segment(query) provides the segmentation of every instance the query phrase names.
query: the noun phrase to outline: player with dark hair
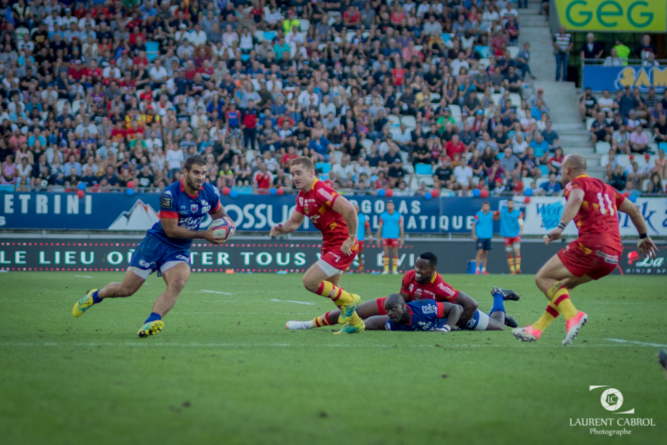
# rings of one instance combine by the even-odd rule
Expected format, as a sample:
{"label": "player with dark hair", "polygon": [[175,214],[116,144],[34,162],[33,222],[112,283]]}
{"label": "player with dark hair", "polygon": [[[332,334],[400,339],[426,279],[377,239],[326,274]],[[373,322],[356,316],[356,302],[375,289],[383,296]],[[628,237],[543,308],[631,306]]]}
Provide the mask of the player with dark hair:
{"label": "player with dark hair", "polygon": [[[437,256],[429,251],[420,255],[415,264],[415,269],[407,272],[403,277],[400,293],[406,303],[417,300],[426,299],[455,304],[462,307],[463,311],[457,321],[459,328],[473,330],[504,330],[504,324],[514,328],[518,325],[514,319],[505,313],[504,300],[518,301],[519,297],[515,292],[494,287],[491,292],[494,300],[493,306],[489,314],[479,311],[477,302],[469,296],[446,283],[436,270],[437,264]],[[292,330],[309,329],[337,324],[339,311],[332,311],[308,321],[290,321],[286,322],[286,328]],[[385,311],[385,297],[365,302],[357,308],[357,313],[364,319],[378,315],[388,315]]]}
{"label": "player with dark hair", "polygon": [[647,236],[647,227],[644,218],[636,206],[613,188],[602,181],[588,176],[585,157],[577,154],[571,154],[566,157],[562,165],[562,179],[566,185],[564,195],[567,201],[558,226],[545,235],[545,244],[560,239],[563,231],[570,222],[574,220],[579,232],[578,238],[556,254],[536,274],[536,284],[549,300],[546,310],[537,322],[526,327],[513,329],[514,336],[523,341],[536,342],[550,323],[562,312],[566,319],[566,334],[562,342],[563,346],[571,344],[580,329],[588,320],[588,315],[576,309],[570,299],[570,291],[579,285],[601,278],[611,273],[617,266],[622,250],[618,211],[628,214],[639,234],[638,250],[649,257],[655,256],[657,249],[651,238]]}
{"label": "player with dark hair", "polygon": [[494,212],[494,220],[500,220],[500,233],[504,238],[504,242],[508,263],[510,270],[510,275],[521,274],[521,262],[520,247],[521,235],[524,227],[523,218],[523,213],[515,208],[515,201],[511,198],[507,200],[506,206],[499,211]]}
{"label": "player with dark hair", "polygon": [[459,305],[443,302],[437,302],[425,299],[413,301],[406,303],[400,294],[391,294],[384,300],[384,307],[386,315],[372,316],[365,321],[367,330],[408,331],[434,331],[447,333],[456,328],[458,322],[463,310]]}
{"label": "player with dark hair", "polygon": [[339,286],[341,275],[352,263],[358,251],[357,230],[357,213],[350,202],[316,177],[314,165],[310,158],[302,156],[292,160],[290,169],[295,187],[300,190],[297,196],[296,209],[285,223],[274,226],[270,232],[270,236],[291,233],[298,229],[307,215],[315,227],[322,232],[323,241],[321,258],[307,270],[303,277],[303,284],[307,290],[332,300],[341,309],[335,321],[345,324],[339,333],[346,334],[362,332],[365,324],[355,311],[361,300],[358,295],[349,293]]}
{"label": "player with dark hair", "polygon": [[183,178],[165,188],[160,198],[159,220],[149,231],[133,254],[130,264],[121,283],[110,283],[103,288],[90,290],[74,305],[73,314],[77,318],[93,306],[107,298],[128,297],[136,293],[150,274],[158,270],[158,276],[163,276],[167,288],[155,301],[152,312],[137,334],[143,338],[159,333],[164,326],[162,319],[172,308],[190,276],[190,247],[193,239],[204,239],[216,245],[225,241],[213,235],[212,227],[205,231],[199,231],[200,223],[210,214],[213,219],[228,218],[220,200],[219,192],[215,186],[205,182],[206,174],[206,161],[200,156],[196,155],[187,159],[183,167]]}

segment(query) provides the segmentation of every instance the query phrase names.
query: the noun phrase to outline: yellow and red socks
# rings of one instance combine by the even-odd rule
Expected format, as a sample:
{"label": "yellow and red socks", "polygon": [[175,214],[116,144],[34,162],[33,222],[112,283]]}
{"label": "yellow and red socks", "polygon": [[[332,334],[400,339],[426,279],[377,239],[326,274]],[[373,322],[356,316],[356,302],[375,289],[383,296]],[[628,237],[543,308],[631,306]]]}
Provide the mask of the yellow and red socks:
{"label": "yellow and red socks", "polygon": [[521,269],[521,257],[520,255],[516,255],[515,260],[515,269],[516,271],[520,271]]}
{"label": "yellow and red socks", "polygon": [[96,304],[102,302],[102,300],[99,296],[99,290],[97,290],[93,292],[91,296],[92,298],[93,304]]}
{"label": "yellow and red socks", "polygon": [[513,257],[508,255],[507,260],[509,266],[510,272],[514,273],[515,271],[515,262]]}
{"label": "yellow and red socks", "polygon": [[160,314],[153,312],[152,312],[146,320],[144,324],[163,319],[162,318],[162,316]]}
{"label": "yellow and red socks", "polygon": [[335,321],[331,315],[330,317],[331,312],[328,312],[325,314],[317,317],[311,321],[312,327],[320,327],[336,325],[338,322],[337,318]]}
{"label": "yellow and red socks", "polygon": [[399,257],[395,256],[392,261],[392,271],[396,272],[397,270]]}
{"label": "yellow and red socks", "polygon": [[316,293],[319,295],[329,298],[339,307],[344,304],[350,303],[354,300],[351,294],[343,289],[327,281],[322,281],[320,284]]}
{"label": "yellow and red socks", "polygon": [[541,331],[545,330],[558,316],[559,314],[558,308],[552,303],[549,303],[546,308],[545,311],[542,315],[539,320],[532,325],[534,329]]}
{"label": "yellow and red socks", "polygon": [[389,258],[388,256],[384,256],[383,258],[384,270],[387,271],[389,270]]}
{"label": "yellow and red socks", "polygon": [[551,300],[553,305],[557,307],[559,312],[563,314],[567,320],[574,317],[578,314],[578,310],[574,306],[570,299],[568,289],[564,286],[555,292]]}

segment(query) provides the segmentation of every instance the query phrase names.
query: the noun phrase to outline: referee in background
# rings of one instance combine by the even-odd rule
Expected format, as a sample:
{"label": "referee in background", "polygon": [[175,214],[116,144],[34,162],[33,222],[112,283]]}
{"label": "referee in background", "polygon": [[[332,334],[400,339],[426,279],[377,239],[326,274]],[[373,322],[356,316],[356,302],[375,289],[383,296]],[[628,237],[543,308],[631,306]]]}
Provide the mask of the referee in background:
{"label": "referee in background", "polygon": [[391,247],[393,256],[392,265],[392,273],[398,276],[398,247],[404,245],[404,234],[403,219],[401,214],[395,210],[395,206],[392,200],[388,200],[386,206],[386,210],[381,214],[378,232],[378,244],[382,244],[384,254],[383,256],[384,268],[383,275],[389,274],[389,248]]}

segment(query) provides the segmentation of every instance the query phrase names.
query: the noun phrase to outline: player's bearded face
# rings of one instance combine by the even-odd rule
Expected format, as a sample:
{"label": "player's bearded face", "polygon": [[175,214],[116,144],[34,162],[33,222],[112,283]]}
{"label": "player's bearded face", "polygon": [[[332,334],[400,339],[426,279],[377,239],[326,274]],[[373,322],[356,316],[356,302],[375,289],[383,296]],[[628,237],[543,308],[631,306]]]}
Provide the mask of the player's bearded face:
{"label": "player's bearded face", "polygon": [[428,261],[419,258],[415,264],[415,281],[422,283],[429,281],[432,277],[434,270],[430,265]]}
{"label": "player's bearded face", "polygon": [[514,203],[513,201],[509,201],[507,204],[507,208],[510,212],[511,211],[514,209]]}
{"label": "player's bearded face", "polygon": [[186,171],[185,179],[189,187],[195,190],[201,190],[206,176],[206,167],[202,166],[194,165],[191,169]]}

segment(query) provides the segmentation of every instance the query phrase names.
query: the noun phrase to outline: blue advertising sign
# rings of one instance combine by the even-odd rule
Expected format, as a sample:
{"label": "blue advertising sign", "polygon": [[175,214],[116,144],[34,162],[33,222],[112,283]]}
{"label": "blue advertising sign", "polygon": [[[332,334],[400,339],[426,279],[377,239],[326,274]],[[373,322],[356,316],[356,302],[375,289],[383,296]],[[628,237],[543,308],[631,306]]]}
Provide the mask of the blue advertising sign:
{"label": "blue advertising sign", "polygon": [[[145,231],[158,221],[159,193],[141,193],[130,196],[123,193],[89,193],[80,199],[74,193],[0,192],[0,229],[63,229],[86,230]],[[407,233],[470,233],[474,214],[481,209],[482,202],[489,201],[494,210],[499,209],[501,198],[442,198],[427,200],[421,197],[392,197],[397,211],[404,215],[404,226]],[[285,221],[295,208],[295,195],[272,196],[262,195],[241,195],[236,198],[222,196],[221,201],[229,215],[234,219],[238,231],[268,231],[274,225]],[[362,213],[367,214],[374,232],[378,227],[380,214],[384,212],[387,199],[370,196],[346,196],[350,201],[359,205]],[[316,231],[306,219],[300,231]],[[210,219],[202,224],[203,229],[210,223]]]}
{"label": "blue advertising sign", "polygon": [[667,67],[653,66],[654,67],[636,66],[613,66],[585,65],[583,69],[583,88],[590,87],[593,92],[601,92],[606,89],[613,92],[624,89],[627,86],[639,88],[641,92],[647,92],[650,87],[654,87],[657,93],[663,92],[667,86]]}

